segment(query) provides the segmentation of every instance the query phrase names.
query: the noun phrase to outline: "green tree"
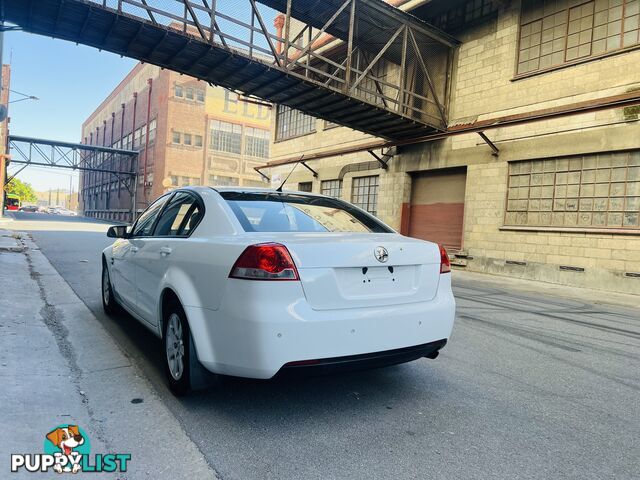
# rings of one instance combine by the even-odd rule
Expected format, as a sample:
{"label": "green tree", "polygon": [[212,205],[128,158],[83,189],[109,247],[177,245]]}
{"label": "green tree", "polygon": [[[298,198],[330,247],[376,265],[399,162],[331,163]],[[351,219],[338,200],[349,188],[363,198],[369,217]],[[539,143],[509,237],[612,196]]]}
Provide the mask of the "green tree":
{"label": "green tree", "polygon": [[16,178],[14,178],[5,186],[5,190],[7,194],[14,194],[20,197],[21,202],[37,202],[37,197],[31,185]]}

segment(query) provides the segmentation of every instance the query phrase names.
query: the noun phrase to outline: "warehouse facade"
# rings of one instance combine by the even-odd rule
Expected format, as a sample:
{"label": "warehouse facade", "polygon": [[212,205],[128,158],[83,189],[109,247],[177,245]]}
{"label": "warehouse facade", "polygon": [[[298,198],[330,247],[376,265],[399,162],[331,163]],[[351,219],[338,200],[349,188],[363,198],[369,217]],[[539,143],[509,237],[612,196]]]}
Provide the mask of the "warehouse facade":
{"label": "warehouse facade", "polygon": [[[367,152],[367,145],[380,145],[379,139],[279,106],[273,118],[272,164],[301,157],[320,159],[305,163],[317,173],[298,166],[288,180],[287,187],[336,196],[356,203],[405,234],[445,244],[461,269],[630,293],[640,293],[640,128],[638,107],[610,108],[614,99],[640,92],[640,8],[637,0],[548,1],[436,0],[403,2],[398,6],[450,33],[462,42],[455,55],[449,82],[450,102],[446,105],[450,131],[484,123],[487,131],[443,136],[432,141]],[[293,164],[267,169],[274,185],[290,174]],[[513,121],[513,125],[496,128],[495,121]]]}
{"label": "warehouse facade", "polygon": [[132,201],[136,203],[136,211],[141,212],[149,203],[169,189],[190,185],[226,185],[265,186],[264,182],[254,168],[269,159],[271,110],[268,104],[244,102],[234,93],[219,87],[213,87],[204,82],[147,64],[138,64],[82,125],[82,143],[139,151],[137,165],[124,166],[138,171],[138,185],[134,199],[113,174],[85,170],[80,179],[80,194],[81,208],[86,216],[111,220],[130,221]]}

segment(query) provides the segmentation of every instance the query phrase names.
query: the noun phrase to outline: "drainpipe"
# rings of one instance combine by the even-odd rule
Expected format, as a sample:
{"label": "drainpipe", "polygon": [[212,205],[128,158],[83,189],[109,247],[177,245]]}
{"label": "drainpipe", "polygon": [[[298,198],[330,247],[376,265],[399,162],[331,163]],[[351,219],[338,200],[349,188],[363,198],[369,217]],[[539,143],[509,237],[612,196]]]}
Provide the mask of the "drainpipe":
{"label": "drainpipe", "polygon": [[[133,181],[133,185],[132,192],[133,190],[132,207],[132,216],[131,223],[135,222],[137,215],[137,201],[138,179],[138,167],[137,160],[138,156],[136,154],[136,161],[132,160],[131,171],[135,173]],[[133,114],[131,136],[132,134],[132,149],[133,147],[133,143],[135,139],[136,111],[137,111],[137,92],[134,92],[133,95],[134,99]]]}
{"label": "drainpipe", "polygon": [[[87,200],[86,204],[87,204],[90,210],[92,210],[92,198],[93,192],[92,194],[93,187],[92,180],[91,175],[92,177],[92,173],[90,170],[85,172],[84,171],[85,175],[86,183],[89,189],[89,193],[87,195]],[[93,166],[94,152],[89,152],[89,159],[88,163],[89,167]],[[93,132],[90,132],[89,137],[89,145],[93,145]]]}
{"label": "drainpipe", "polygon": [[149,127],[151,104],[151,99],[153,83],[153,79],[149,78],[147,82],[149,86],[148,94],[147,109],[146,128],[145,145],[144,165],[143,190],[146,204],[149,204],[148,200],[147,187],[146,183],[147,181],[147,168],[149,140]]}
{"label": "drainpipe", "polygon": [[[100,185],[101,193],[100,197],[103,197],[104,186],[106,182],[107,175],[105,172],[101,172],[100,177]],[[106,146],[106,133],[107,121],[103,119],[103,124],[102,147]],[[109,191],[104,192],[105,201],[104,206],[104,211],[108,210],[109,196]],[[101,156],[101,160],[100,167],[105,169],[105,158],[104,153]],[[103,216],[106,217],[106,212]]]}
{"label": "drainpipe", "polygon": [[[98,189],[99,176],[99,172],[95,171],[92,173],[94,189]],[[97,212],[98,208],[99,204],[99,200],[98,195],[94,194],[94,202],[95,200],[94,209],[96,212],[94,212],[95,219],[99,217]],[[98,124],[96,127],[95,146],[99,146],[100,142],[99,137],[100,128]],[[98,168],[99,158],[99,153],[95,151],[93,166]],[[101,191],[100,194],[101,197]]]}
{"label": "drainpipe", "polygon": [[[124,131],[125,109],[125,103],[121,103],[121,123],[120,136],[119,145],[121,149],[124,149],[123,143]],[[118,156],[118,170],[122,172],[122,156]],[[120,201],[121,194],[121,190],[122,182],[118,180],[118,198]],[[119,209],[122,207],[119,201]]]}

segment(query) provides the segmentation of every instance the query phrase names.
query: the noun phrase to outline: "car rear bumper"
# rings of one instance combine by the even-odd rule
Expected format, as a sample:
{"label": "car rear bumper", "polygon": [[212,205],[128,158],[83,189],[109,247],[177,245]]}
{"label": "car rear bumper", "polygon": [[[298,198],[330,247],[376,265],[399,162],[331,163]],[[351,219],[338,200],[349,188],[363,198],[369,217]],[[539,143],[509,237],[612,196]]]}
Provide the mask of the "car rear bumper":
{"label": "car rear bumper", "polygon": [[298,362],[292,362],[284,365],[276,376],[296,376],[319,375],[383,367],[409,362],[423,357],[436,358],[439,352],[447,343],[446,338],[429,343],[397,349],[371,353]]}
{"label": "car rear bumper", "polygon": [[353,308],[318,311],[308,305],[299,282],[259,282],[231,279],[218,310],[214,310],[185,306],[199,361],[211,372],[227,375],[264,379],[274,377],[287,363],[320,360],[327,370],[331,365],[347,367],[351,364],[373,367],[413,360],[437,351],[451,335],[455,311],[455,303],[451,290],[449,274],[442,275],[436,296],[431,301],[379,307]]}

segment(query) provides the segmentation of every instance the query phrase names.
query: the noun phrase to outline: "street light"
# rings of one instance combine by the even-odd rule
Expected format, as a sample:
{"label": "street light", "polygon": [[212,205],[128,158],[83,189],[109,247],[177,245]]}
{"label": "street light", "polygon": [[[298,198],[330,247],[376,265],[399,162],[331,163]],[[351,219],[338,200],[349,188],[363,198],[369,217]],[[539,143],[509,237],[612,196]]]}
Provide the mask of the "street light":
{"label": "street light", "polygon": [[39,98],[35,96],[26,94],[13,90],[10,89],[9,91],[15,94],[20,95],[24,98],[22,98],[8,102],[9,103],[15,103],[27,100],[39,100]]}

